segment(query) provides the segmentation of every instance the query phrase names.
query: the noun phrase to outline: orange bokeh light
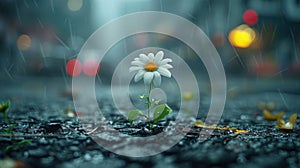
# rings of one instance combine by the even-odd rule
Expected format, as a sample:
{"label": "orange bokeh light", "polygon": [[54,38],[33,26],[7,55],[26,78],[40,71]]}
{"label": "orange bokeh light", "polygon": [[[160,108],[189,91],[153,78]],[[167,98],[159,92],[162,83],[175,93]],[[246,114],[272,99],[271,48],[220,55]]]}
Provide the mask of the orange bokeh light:
{"label": "orange bokeh light", "polygon": [[31,40],[30,36],[27,35],[27,34],[23,34],[19,36],[17,40],[17,45],[18,49],[22,50],[24,51],[29,49],[31,45]]}

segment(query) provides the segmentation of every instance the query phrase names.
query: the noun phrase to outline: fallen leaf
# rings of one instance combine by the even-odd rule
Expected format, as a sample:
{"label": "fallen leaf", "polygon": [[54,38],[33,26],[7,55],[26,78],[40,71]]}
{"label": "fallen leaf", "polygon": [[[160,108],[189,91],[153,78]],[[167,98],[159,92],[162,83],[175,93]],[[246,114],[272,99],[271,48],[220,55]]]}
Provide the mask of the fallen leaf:
{"label": "fallen leaf", "polygon": [[237,134],[246,133],[249,131],[245,130],[240,130],[234,127],[224,126],[226,127],[218,127],[218,126],[214,124],[215,125],[207,125],[201,120],[199,120],[195,122],[194,125],[195,127],[208,129],[221,130],[236,131],[233,133]]}
{"label": "fallen leaf", "polygon": [[250,131],[246,130],[237,130],[233,133],[236,134],[241,134],[248,133]]}
{"label": "fallen leaf", "polygon": [[273,114],[266,109],[265,110],[264,108],[263,113],[265,120],[274,121],[281,119],[284,113],[283,111],[280,112],[276,114]]}
{"label": "fallen leaf", "polygon": [[277,120],[277,124],[276,128],[280,129],[281,130],[288,130],[286,131],[291,130],[293,130],[294,127],[296,122],[297,116],[296,112],[295,114],[291,115],[291,117],[290,117],[288,122],[285,122],[285,121],[281,119]]}
{"label": "fallen leaf", "polygon": [[194,125],[195,127],[209,129],[217,129],[217,125],[207,125],[201,120],[199,120],[195,122]]}

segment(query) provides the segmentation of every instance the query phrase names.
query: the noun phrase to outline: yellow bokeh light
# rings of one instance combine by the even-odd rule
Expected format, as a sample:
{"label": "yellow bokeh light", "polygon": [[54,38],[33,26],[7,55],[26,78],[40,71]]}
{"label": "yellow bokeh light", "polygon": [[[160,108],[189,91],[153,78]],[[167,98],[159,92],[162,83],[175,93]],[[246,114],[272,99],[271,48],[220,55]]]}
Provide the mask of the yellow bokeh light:
{"label": "yellow bokeh light", "polygon": [[17,40],[17,45],[18,49],[22,50],[25,51],[23,50],[28,50],[30,48],[31,44],[31,39],[27,34],[23,34],[19,36]]}
{"label": "yellow bokeh light", "polygon": [[256,35],[254,30],[248,26],[246,25],[241,25],[231,31],[229,34],[229,40],[232,45],[236,47],[242,48],[246,48],[250,46],[254,40]]}
{"label": "yellow bokeh light", "polygon": [[73,11],[77,11],[80,10],[83,4],[83,0],[68,0],[68,3],[67,3],[69,10]]}

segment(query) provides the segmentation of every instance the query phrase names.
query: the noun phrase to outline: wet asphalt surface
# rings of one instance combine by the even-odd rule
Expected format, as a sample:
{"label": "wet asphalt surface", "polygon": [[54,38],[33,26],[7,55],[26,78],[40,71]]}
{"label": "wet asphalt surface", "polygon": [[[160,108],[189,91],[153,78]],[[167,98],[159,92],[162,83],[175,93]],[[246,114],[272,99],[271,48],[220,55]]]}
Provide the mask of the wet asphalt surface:
{"label": "wet asphalt surface", "polygon": [[[59,94],[53,96],[37,91],[38,94],[29,95],[33,90],[26,90],[23,86],[22,93],[9,89],[2,91],[1,102],[9,98],[12,102],[12,107],[10,111],[10,118],[16,125],[14,129],[17,142],[25,139],[32,140],[31,144],[23,146],[20,150],[15,150],[7,153],[4,148],[12,143],[8,134],[0,133],[0,156],[1,160],[9,157],[15,160],[21,160],[28,167],[56,167],[60,168],[69,167],[130,167],[134,168],[145,167],[247,167],[300,167],[300,135],[299,118],[293,132],[280,131],[276,127],[276,121],[264,121],[262,110],[257,107],[258,101],[271,102],[275,104],[274,112],[285,111],[284,119],[287,120],[291,114],[295,113],[299,114],[300,106],[299,107],[300,94],[276,90],[249,92],[237,90],[228,94],[224,112],[218,126],[228,126],[249,131],[248,133],[236,134],[229,130],[215,130],[211,136],[205,141],[200,141],[199,133],[202,129],[194,127],[187,132],[181,131],[187,134],[175,146],[157,155],[146,157],[131,157],[121,156],[107,150],[93,141],[76,116],[72,117],[67,116],[67,108],[74,112],[74,106],[68,91],[61,89]],[[153,134],[143,128],[143,124],[130,125],[125,117],[117,113],[112,101],[108,99],[101,99],[98,106],[104,111],[108,111],[106,122],[122,133],[135,136],[148,136]],[[201,98],[200,107],[197,119],[205,120],[210,102],[209,96],[204,93]],[[176,112],[165,120],[158,123],[154,131],[159,132],[169,130],[163,129],[175,119]],[[174,101],[169,105],[175,110],[179,108],[178,102]],[[1,115],[0,129],[7,127]],[[46,89],[38,85],[41,91]],[[101,129],[94,132],[100,132],[106,131]]]}

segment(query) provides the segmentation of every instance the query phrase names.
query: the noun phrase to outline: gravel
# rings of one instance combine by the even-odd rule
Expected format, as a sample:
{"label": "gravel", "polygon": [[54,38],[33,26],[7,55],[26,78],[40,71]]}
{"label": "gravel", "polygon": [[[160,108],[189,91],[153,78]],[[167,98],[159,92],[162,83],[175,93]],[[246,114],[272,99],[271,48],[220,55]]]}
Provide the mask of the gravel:
{"label": "gravel", "polygon": [[[31,144],[23,146],[20,150],[15,150],[11,152],[6,152],[5,147],[12,144],[10,137],[2,133],[0,135],[0,158],[3,160],[8,157],[16,160],[21,160],[31,167],[71,168],[116,167],[129,167],[133,168],[146,167],[164,168],[179,167],[300,167],[300,129],[298,124],[292,132],[283,132],[275,128],[276,122],[265,121],[262,116],[261,110],[257,109],[256,104],[258,100],[264,101],[263,97],[268,97],[268,101],[273,100],[277,106],[274,111],[285,110],[285,120],[293,113],[299,111],[300,107],[294,105],[300,96],[284,94],[289,104],[289,108],[282,106],[278,97],[272,97],[273,93],[256,93],[231,99],[227,102],[223,116],[218,125],[234,127],[248,130],[248,133],[235,135],[232,131],[216,130],[210,138],[202,142],[199,141],[199,134],[200,128],[193,128],[183,139],[170,149],[158,155],[140,158],[132,158],[118,155],[108,151],[93,141],[84,130],[76,117],[68,117],[65,112],[66,108],[71,108],[72,101],[68,98],[52,99],[46,100],[20,98],[12,101],[13,105],[10,116],[17,125],[14,130],[15,134],[19,136],[16,141],[20,141],[24,139],[32,140]],[[113,114],[115,109],[109,100],[104,101],[106,102],[101,102],[100,108],[104,108],[106,112],[111,112],[106,116],[108,121],[114,128],[125,134],[135,136],[150,136],[166,130],[164,128],[177,116],[172,116],[165,120],[158,123],[151,132],[145,128],[145,124],[137,123],[130,125],[124,116]],[[208,98],[202,97],[202,105],[197,119],[205,120],[206,113],[209,102]],[[1,128],[6,126],[2,117],[0,118]],[[104,131],[99,128],[99,132]]]}

